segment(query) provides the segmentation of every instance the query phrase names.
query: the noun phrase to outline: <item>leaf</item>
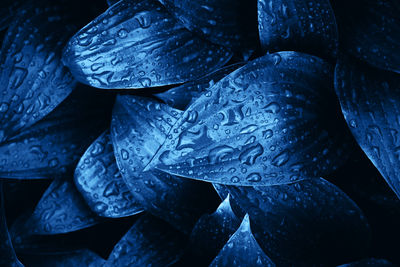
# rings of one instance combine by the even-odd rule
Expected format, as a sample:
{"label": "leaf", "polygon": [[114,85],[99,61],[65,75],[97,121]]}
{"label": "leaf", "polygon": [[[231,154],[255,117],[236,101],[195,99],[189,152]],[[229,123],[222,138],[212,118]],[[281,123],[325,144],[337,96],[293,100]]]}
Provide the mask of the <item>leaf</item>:
{"label": "leaf", "polygon": [[341,265],[337,267],[363,267],[372,266],[370,267],[378,266],[385,267],[383,266],[393,267],[397,266],[384,259],[380,259],[371,258],[367,259],[364,259],[359,261]]}
{"label": "leaf", "polygon": [[123,180],[116,163],[112,144],[109,131],[107,130],[100,135],[92,144],[81,158],[75,170],[75,184],[91,209],[99,216],[114,218],[130,216],[144,211],[141,205],[136,201]]}
{"label": "leaf", "polygon": [[71,252],[55,254],[35,255],[29,255],[28,257],[24,257],[26,263],[30,264],[26,266],[35,267],[97,267],[102,266],[106,261],[95,253],[91,251],[86,249],[86,250]]}
{"label": "leaf", "polygon": [[183,245],[185,244],[185,240],[184,236],[169,225],[163,221],[147,214],[141,217],[118,243],[113,250],[110,255],[105,266],[169,266],[179,259],[183,251]]}
{"label": "leaf", "polygon": [[111,6],[118,2],[120,0],[107,0],[107,4],[110,6]]}
{"label": "leaf", "polygon": [[336,57],[338,45],[338,32],[334,13],[328,0],[313,0],[309,1],[295,0],[282,0],[278,1],[268,0],[258,0],[258,17],[259,35],[262,47],[266,52],[275,51],[291,50],[308,53],[327,58]]}
{"label": "leaf", "polygon": [[250,227],[250,223],[249,216],[246,214],[239,228],[232,236],[227,243],[222,249],[218,255],[213,261],[210,266],[212,267],[237,266],[266,266],[271,267],[275,266],[271,259],[265,254],[255,239],[253,235]]}
{"label": "leaf", "polygon": [[255,236],[260,245],[277,265],[288,266],[286,265],[306,266],[322,264],[337,264],[363,256],[368,248],[370,239],[370,231],[369,226],[362,212],[350,198],[338,188],[321,178],[300,181],[296,183],[275,186],[243,187],[216,185],[228,191],[232,198],[232,205],[236,214],[240,217],[247,212],[252,219]]}
{"label": "leaf", "polygon": [[198,78],[224,65],[231,58],[231,53],[221,47],[210,43],[198,37],[187,30],[174,18],[155,0],[122,0],[111,7],[104,13],[78,32],[69,42],[64,52],[63,60],[70,69],[76,79],[91,86],[108,89],[141,88],[177,84]]}
{"label": "leaf", "polygon": [[2,3],[2,7],[0,7],[0,31],[6,29],[9,25],[12,20],[12,18],[18,10],[18,9],[24,2],[24,0],[3,0]]}
{"label": "leaf", "polygon": [[38,1],[33,9],[32,4],[28,4],[20,8],[8,30],[0,52],[0,63],[2,67],[0,73],[1,92],[0,97],[0,142],[8,139],[19,131],[25,129],[41,119],[49,113],[71,93],[76,83],[67,68],[62,65],[61,58],[62,49],[75,28],[67,19],[67,15],[64,15],[62,6],[56,4],[50,5],[42,1]]}
{"label": "leaf", "polygon": [[23,179],[31,179],[52,178],[62,176],[68,173],[74,168],[80,157],[89,145],[108,125],[107,117],[109,116],[112,99],[101,94],[85,88],[76,88],[79,89],[44,119],[5,142],[0,145],[0,178]]}
{"label": "leaf", "polygon": [[240,67],[244,65],[244,63],[238,63],[226,66],[198,79],[194,80],[173,88],[165,92],[156,94],[157,97],[162,100],[170,106],[180,110],[185,110],[189,104],[202,95],[203,93],[217,82],[230,73]]}
{"label": "leaf", "polygon": [[0,181],[0,256],[0,265],[7,267],[24,267],[19,261],[15,253],[10,237],[8,229],[6,220],[4,207],[3,188],[3,183],[4,182]]}
{"label": "leaf", "polygon": [[242,51],[246,49],[254,49],[257,42],[257,23],[255,16],[257,9],[257,5],[256,0],[201,0],[197,1],[183,0],[159,0],[162,4],[182,22],[185,27],[216,44],[224,46],[230,49]]}
{"label": "leaf", "polygon": [[86,228],[99,223],[101,219],[92,212],[86,204],[72,182],[67,179],[55,179],[43,195],[29,219],[25,222],[25,226],[31,234],[40,235],[51,235],[71,232]]}
{"label": "leaf", "polygon": [[365,153],[382,175],[395,193],[400,197],[400,175],[399,171],[400,161],[400,140],[398,134],[400,130],[400,105],[398,104],[400,100],[400,76],[396,74],[379,70],[351,60],[343,58],[338,61],[335,72],[335,88],[341,104],[343,114],[352,132],[358,143]]}
{"label": "leaf", "polygon": [[341,46],[342,50],[375,67],[400,73],[400,54],[398,51],[398,45],[400,41],[400,23],[398,16],[400,9],[400,2],[395,0],[384,0],[366,1],[358,0],[352,1],[337,0],[331,1],[334,8],[339,28]]}
{"label": "leaf", "polygon": [[208,185],[175,177],[157,170],[143,173],[144,166],[148,164],[153,156],[165,140],[170,129],[182,112],[167,106],[149,98],[125,95],[117,97],[113,112],[113,117],[111,125],[111,133],[117,164],[125,182],[130,189],[134,197],[148,212],[165,220],[185,233],[189,233],[200,216],[208,210],[210,198],[205,199],[204,195],[208,193]]}
{"label": "leaf", "polygon": [[289,183],[306,178],[317,177],[334,169],[341,163],[348,136],[342,123],[335,112],[334,94],[329,82],[332,78],[330,65],[316,57],[295,52],[280,52],[273,54],[269,54],[250,63],[226,76],[193,103],[173,126],[168,138],[146,169],[156,168],[174,175],[216,183],[239,185],[269,185]]}

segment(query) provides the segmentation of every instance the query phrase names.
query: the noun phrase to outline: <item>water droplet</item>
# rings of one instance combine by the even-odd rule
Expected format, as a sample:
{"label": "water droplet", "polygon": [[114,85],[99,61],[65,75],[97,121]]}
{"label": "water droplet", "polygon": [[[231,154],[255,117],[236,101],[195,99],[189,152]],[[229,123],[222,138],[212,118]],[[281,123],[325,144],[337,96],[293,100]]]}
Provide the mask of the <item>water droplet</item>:
{"label": "water droplet", "polygon": [[127,150],[123,149],[121,149],[121,156],[123,160],[128,160],[129,158],[129,152]]}
{"label": "water droplet", "polygon": [[101,213],[107,210],[108,209],[108,205],[102,202],[97,202],[94,207],[95,211],[99,213]]}
{"label": "water droplet", "polygon": [[275,102],[272,102],[270,103],[263,108],[267,111],[265,112],[267,112],[275,114],[279,112],[281,108],[280,108],[279,104]]}
{"label": "water droplet", "polygon": [[250,147],[245,150],[239,155],[239,159],[242,164],[251,165],[253,165],[258,157],[262,155],[264,151],[262,146],[259,144],[256,145],[251,147]]}
{"label": "water droplet", "polygon": [[118,31],[118,37],[122,38],[122,39],[127,37],[128,33],[129,32],[125,29],[122,29]]}
{"label": "water droplet", "polygon": [[248,175],[246,179],[247,181],[252,182],[257,182],[261,181],[261,177],[260,174],[256,173],[252,173]]}
{"label": "water droplet", "polygon": [[3,103],[0,104],[0,112],[3,112],[1,113],[7,112],[9,107],[8,103],[3,102]]}
{"label": "water droplet", "polygon": [[254,124],[250,124],[252,125],[249,125],[241,129],[240,134],[247,134],[252,133],[258,129],[258,126]]}
{"label": "water droplet", "polygon": [[290,157],[289,152],[288,150],[284,150],[272,159],[271,164],[277,167],[283,166],[285,164],[289,161]]}
{"label": "water droplet", "polygon": [[146,28],[150,27],[151,23],[151,19],[147,12],[139,12],[135,17],[135,18],[138,22],[141,28]]}
{"label": "water droplet", "polygon": [[355,120],[353,119],[351,120],[350,121],[350,125],[352,128],[356,128],[357,126],[357,124]]}
{"label": "water droplet", "polygon": [[143,87],[150,87],[151,85],[151,80],[149,78],[143,77],[144,78],[139,78],[139,80],[138,80]]}
{"label": "water droplet", "polygon": [[210,150],[208,157],[209,161],[211,164],[215,164],[220,162],[228,160],[231,158],[234,151],[235,150],[231,147],[226,145],[223,145]]}

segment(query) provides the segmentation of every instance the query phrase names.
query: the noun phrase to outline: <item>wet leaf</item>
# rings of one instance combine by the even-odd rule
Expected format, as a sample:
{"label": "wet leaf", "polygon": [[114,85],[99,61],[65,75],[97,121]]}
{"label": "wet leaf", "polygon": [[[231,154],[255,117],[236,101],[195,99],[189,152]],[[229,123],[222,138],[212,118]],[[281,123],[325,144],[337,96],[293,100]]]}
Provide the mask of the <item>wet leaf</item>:
{"label": "wet leaf", "polygon": [[327,58],[336,56],[338,43],[338,32],[334,13],[328,0],[313,0],[309,1],[297,0],[281,0],[277,1],[271,0],[258,0],[258,10],[259,34],[262,47],[266,51],[276,51],[291,50],[308,53]]}
{"label": "wet leaf", "polygon": [[2,1],[2,5],[0,8],[0,31],[6,29],[9,25],[12,20],[12,17],[17,13],[18,9],[25,1],[26,0],[4,0]]}
{"label": "wet leaf", "polygon": [[0,181],[0,256],[0,265],[6,267],[24,267],[19,261],[15,253],[10,237],[7,225],[4,207],[3,190],[3,183],[4,182]]}
{"label": "wet leaf", "polygon": [[257,11],[257,4],[256,0],[201,0],[197,1],[183,0],[160,0],[161,3],[183,23],[185,27],[216,44],[224,46],[230,49],[242,51],[249,49],[254,49],[257,42],[257,22],[255,15]]}
{"label": "wet leaf", "polygon": [[86,228],[98,223],[102,220],[94,214],[89,208],[80,194],[75,187],[72,181],[60,178],[53,181],[40,200],[33,213],[25,223],[25,226],[31,234],[40,235],[48,235],[66,233]]}
{"label": "wet leaf", "polygon": [[237,185],[268,185],[290,183],[304,178],[317,177],[336,168],[345,157],[343,153],[348,135],[345,131],[345,126],[335,112],[334,92],[329,83],[332,79],[330,65],[317,57],[294,52],[280,52],[262,57],[233,72],[218,82],[193,103],[173,126],[168,138],[146,169],[156,168],[174,175],[218,183]]}
{"label": "wet leaf", "polygon": [[384,259],[380,259],[370,258],[371,259],[366,259],[355,262],[345,264],[337,266],[338,267],[365,267],[369,266],[374,267],[380,266],[381,267],[387,266],[388,267],[393,267],[397,266]]}
{"label": "wet leaf", "polygon": [[400,175],[399,171],[400,161],[400,140],[398,134],[400,130],[400,90],[400,76],[396,74],[379,70],[349,59],[342,58],[337,65],[335,75],[335,88],[341,104],[343,114],[352,132],[358,143],[368,157],[376,167],[399,198],[400,196]]}
{"label": "wet leaf", "polygon": [[205,91],[211,87],[217,82],[233,71],[240,67],[244,65],[244,63],[237,63],[222,68],[203,77],[176,87],[162,93],[156,94],[156,96],[162,100],[170,106],[180,110],[185,110],[189,104],[202,95]]}
{"label": "wet leaf", "polygon": [[183,251],[183,247],[185,243],[185,239],[183,235],[177,231],[167,223],[153,216],[146,214],[141,217],[118,243],[110,255],[105,266],[158,266],[169,266],[179,259]]}
{"label": "wet leaf", "polygon": [[248,213],[252,219],[255,236],[260,245],[276,264],[284,266],[288,265],[305,266],[324,264],[337,264],[364,256],[369,245],[370,237],[370,231],[369,226],[362,212],[350,198],[338,188],[321,178],[300,181],[293,184],[258,187],[240,187],[217,185],[215,187],[221,187],[228,191],[232,197],[232,205],[236,214],[241,215]]}
{"label": "wet leaf", "polygon": [[375,67],[400,73],[400,55],[398,47],[400,40],[400,21],[398,15],[400,11],[400,2],[395,0],[379,0],[369,1],[355,0],[351,1],[339,0],[331,1],[334,8],[339,28],[341,47],[343,51],[352,55],[366,62]]}
{"label": "wet leaf", "polygon": [[137,201],[149,212],[164,219],[182,231],[189,233],[200,216],[208,210],[210,199],[203,199],[208,189],[207,184],[182,179],[156,170],[149,172],[143,173],[144,166],[148,164],[153,156],[165,140],[170,129],[182,112],[167,106],[149,98],[125,95],[117,97],[113,112],[113,117],[111,125],[111,134],[117,163],[123,178]]}
{"label": "wet leaf", "polygon": [[275,266],[271,259],[265,254],[255,239],[253,235],[250,227],[250,223],[249,216],[246,214],[240,226],[237,230],[228,241],[226,245],[222,249],[218,255],[213,261],[210,266],[214,267],[241,266],[266,266],[271,267]]}
{"label": "wet leaf", "polygon": [[231,53],[222,47],[215,45],[198,37],[190,32],[166,11],[162,5],[155,0],[138,1],[134,0],[122,0],[113,6],[77,33],[70,41],[64,52],[63,60],[77,79],[82,82],[100,88],[116,89],[121,88],[142,88],[181,83],[198,78],[224,65],[231,58]]}
{"label": "wet leaf", "polygon": [[86,90],[86,88],[77,88],[78,90],[44,119],[5,142],[0,145],[0,178],[25,179],[52,178],[56,176],[61,176],[72,171],[80,157],[89,145],[108,125],[107,117],[109,116],[112,98],[104,96],[91,90]]}
{"label": "wet leaf", "polygon": [[28,257],[24,257],[24,263],[31,267],[97,267],[102,266],[106,261],[93,252],[89,250],[78,251],[65,253],[37,255],[29,255]]}
{"label": "wet leaf", "polygon": [[81,193],[89,206],[97,215],[110,218],[130,216],[144,211],[140,204],[136,201],[123,180],[116,163],[114,152],[110,136],[110,132],[107,130],[96,139],[81,158],[75,171],[75,183],[78,189]]}
{"label": "wet leaf", "polygon": [[14,17],[15,19],[10,26],[3,42],[0,54],[0,62],[1,66],[0,77],[1,90],[0,99],[0,142],[8,139],[20,130],[25,129],[44,117],[50,112],[70,94],[76,83],[67,68],[62,65],[61,58],[62,50],[69,37],[75,31],[75,27],[67,21],[67,15],[64,15],[62,7],[56,4],[50,5],[38,0],[33,7],[31,3],[22,7]]}

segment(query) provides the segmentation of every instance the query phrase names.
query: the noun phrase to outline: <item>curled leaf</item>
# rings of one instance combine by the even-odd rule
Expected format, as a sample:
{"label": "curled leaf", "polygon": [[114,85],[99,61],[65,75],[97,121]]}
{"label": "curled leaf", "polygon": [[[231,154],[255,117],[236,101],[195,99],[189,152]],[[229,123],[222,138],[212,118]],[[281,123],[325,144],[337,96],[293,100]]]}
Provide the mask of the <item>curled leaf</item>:
{"label": "curled leaf", "polygon": [[110,255],[105,266],[139,266],[169,266],[179,259],[183,251],[183,246],[185,243],[185,239],[183,235],[177,231],[167,223],[155,217],[146,214],[141,217],[118,243]]}
{"label": "curled leaf", "polygon": [[316,57],[295,52],[280,52],[262,57],[251,62],[222,79],[197,99],[193,103],[173,126],[166,140],[145,170],[156,168],[174,175],[216,183],[239,185],[268,185],[289,183],[306,178],[317,177],[334,169],[341,163],[348,134],[335,112],[335,103],[330,102],[334,93],[330,85],[332,68],[324,61]]}
{"label": "curled leaf", "polygon": [[338,63],[335,72],[335,88],[341,104],[343,114],[352,132],[358,143],[368,157],[380,172],[394,192],[400,197],[400,174],[399,170],[400,162],[400,139],[398,135],[400,128],[400,76],[393,73],[379,70],[343,57]]}
{"label": "curled leaf", "polygon": [[266,51],[276,51],[291,50],[304,52],[324,57],[335,57],[337,53],[338,39],[338,32],[334,13],[330,4],[329,0],[313,0],[309,1],[297,0],[281,0],[277,1],[269,0],[258,0],[258,15],[259,35],[262,47]]}
{"label": "curled leaf", "polygon": [[253,235],[250,226],[249,214],[246,214],[240,226],[237,230],[228,241],[226,245],[222,249],[218,255],[209,266],[215,267],[240,266],[263,266],[274,267],[275,265],[272,261],[263,251],[257,242]]}
{"label": "curled leaf", "polygon": [[100,216],[113,218],[118,217],[123,217],[133,215],[143,211],[141,205],[136,201],[123,180],[116,163],[112,144],[109,131],[106,131],[95,140],[82,157],[77,166],[75,173],[75,183],[78,189],[81,193],[89,206],[94,212]]}
{"label": "curled leaf", "polygon": [[0,53],[0,63],[2,67],[0,73],[1,92],[0,97],[0,142],[8,139],[20,130],[25,129],[44,117],[66,98],[74,88],[76,83],[67,68],[62,65],[61,58],[62,49],[75,28],[69,22],[61,6],[56,4],[52,5],[46,4],[42,1],[38,1],[34,8],[31,3],[23,6],[16,15],[6,34]]}
{"label": "curled leaf", "polygon": [[100,88],[116,89],[121,88],[142,88],[181,83],[197,78],[224,65],[231,58],[231,53],[218,45],[214,45],[198,37],[190,32],[166,11],[164,7],[155,0],[138,1],[134,0],[123,0],[111,6],[108,10],[82,29],[71,39],[64,52],[63,60],[70,69],[76,79],[84,83]]}
{"label": "curled leaf", "polygon": [[294,184],[254,187],[240,187],[217,185],[226,189],[232,197],[233,207],[237,215],[249,214],[252,219],[255,236],[260,245],[276,264],[284,265],[308,266],[312,264],[341,263],[364,255],[368,247],[370,239],[370,231],[369,226],[362,212],[350,198],[338,188],[321,178],[300,181]]}

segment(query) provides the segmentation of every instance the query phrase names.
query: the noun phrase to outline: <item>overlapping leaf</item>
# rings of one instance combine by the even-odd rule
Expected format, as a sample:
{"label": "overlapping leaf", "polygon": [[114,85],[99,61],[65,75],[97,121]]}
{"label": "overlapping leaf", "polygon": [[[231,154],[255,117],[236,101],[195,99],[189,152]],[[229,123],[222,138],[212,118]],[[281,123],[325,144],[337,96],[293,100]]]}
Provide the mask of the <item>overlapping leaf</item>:
{"label": "overlapping leaf", "polygon": [[113,117],[111,125],[111,134],[117,163],[123,178],[137,201],[149,212],[166,220],[182,231],[189,233],[197,220],[207,209],[210,199],[204,199],[203,194],[207,194],[207,185],[185,179],[181,179],[159,171],[143,172],[144,167],[148,164],[153,156],[167,137],[169,131],[182,112],[148,98],[126,95],[117,97],[113,112]]}
{"label": "overlapping leaf", "polygon": [[172,128],[168,138],[146,169],[150,169],[154,167],[175,175],[218,183],[244,185],[267,185],[288,183],[305,178],[316,177],[333,169],[343,160],[343,150],[346,145],[347,133],[342,130],[342,123],[335,113],[335,103],[331,103],[334,93],[329,81],[332,81],[332,68],[322,60],[313,56],[294,52],[280,52],[257,59],[232,73],[218,82],[191,105]]}
{"label": "overlapping leaf", "polygon": [[0,142],[12,136],[19,130],[26,128],[41,119],[51,111],[70,94],[75,85],[75,81],[69,71],[61,62],[61,55],[63,47],[76,28],[67,21],[67,14],[63,14],[63,8],[59,5],[50,5],[38,0],[35,5],[29,4],[23,6],[16,15],[6,34],[0,53],[0,62],[1,66],[0,75],[1,92],[0,101]]}
{"label": "overlapping leaf", "polygon": [[208,89],[224,77],[238,68],[244,65],[244,63],[237,63],[222,68],[201,78],[191,81],[179,86],[173,88],[162,93],[156,94],[156,96],[162,100],[170,106],[181,110],[185,110],[189,104],[199,97]]}
{"label": "overlapping leaf", "polygon": [[240,226],[237,230],[228,241],[226,245],[222,249],[218,255],[213,261],[210,266],[214,267],[237,266],[260,266],[271,267],[275,266],[271,259],[265,254],[255,239],[252,233],[250,226],[250,220],[248,215],[246,214]]}
{"label": "overlapping leaf", "polygon": [[344,264],[337,267],[369,267],[367,266],[374,267],[385,267],[385,266],[389,267],[393,267],[397,266],[384,259],[378,259],[373,258],[369,259],[366,259],[355,262]]}
{"label": "overlapping leaf", "polygon": [[169,266],[179,259],[183,251],[183,246],[185,243],[185,237],[167,223],[153,216],[146,214],[141,217],[118,243],[110,255],[105,266],[109,267],[118,266],[139,266]]}
{"label": "overlapping leaf", "polygon": [[255,16],[257,9],[257,0],[201,0],[197,1],[185,0],[159,0],[166,8],[190,30],[204,37],[212,42],[226,47],[235,50],[243,51],[250,48],[254,49],[257,42],[257,23]]}
{"label": "overlapping leaf", "polygon": [[40,200],[33,213],[25,223],[24,227],[32,234],[39,235],[47,235],[65,233],[74,231],[92,226],[100,222],[100,218],[95,215],[89,208],[80,194],[75,187],[72,181],[60,178],[53,181]]}
{"label": "overlapping leaf", "polygon": [[321,178],[300,181],[293,184],[258,187],[240,187],[217,185],[215,187],[221,187],[231,195],[234,210],[238,215],[249,214],[252,219],[255,236],[260,245],[276,264],[284,265],[308,266],[312,264],[340,263],[351,260],[364,255],[368,247],[370,234],[368,224],[362,212],[352,200],[339,189]]}
{"label": "overlapping leaf", "polygon": [[63,175],[73,168],[89,144],[107,127],[108,123],[106,118],[110,115],[111,99],[86,88],[78,88],[78,90],[44,119],[5,142],[0,145],[0,178],[6,178],[25,179],[48,178],[52,178]]}
{"label": "overlapping leaf", "polygon": [[399,170],[400,162],[400,139],[399,135],[400,127],[400,76],[394,73],[382,71],[348,59],[342,58],[337,64],[335,76],[335,88],[340,100],[344,116],[353,134],[361,147],[397,195],[400,196],[400,174]]}
{"label": "overlapping leaf", "polygon": [[0,264],[1,266],[10,267],[20,267],[24,266],[18,260],[13,247],[8,230],[5,214],[3,199],[3,183],[4,182],[0,181]]}
{"label": "overlapping leaf", "polygon": [[197,78],[224,65],[231,58],[231,53],[225,49],[200,38],[190,32],[166,11],[162,5],[155,0],[122,0],[111,7],[105,12],[77,33],[70,41],[64,53],[64,61],[75,77],[80,81],[99,88],[139,88],[159,86],[180,83]]}
{"label": "overlapping leaf", "polygon": [[400,40],[400,21],[398,15],[400,11],[400,2],[396,0],[376,0],[372,1],[354,0],[352,1],[340,0],[331,1],[334,8],[339,28],[341,46],[344,51],[376,67],[400,73],[400,53],[398,47]]}
{"label": "overlapping leaf", "polygon": [[31,267],[97,267],[102,266],[106,261],[95,253],[89,250],[80,250],[82,251],[77,251],[66,253],[51,254],[37,255],[31,255],[24,258],[24,262]]}
{"label": "overlapping leaf", "polygon": [[313,0],[309,1],[297,0],[258,0],[258,18],[259,34],[262,47],[266,51],[276,51],[291,50],[308,53],[324,57],[335,57],[337,52],[338,40],[338,32],[334,14],[331,6],[328,0]]}
{"label": "overlapping leaf", "polygon": [[123,217],[133,215],[143,211],[141,205],[136,201],[123,180],[116,163],[112,144],[109,131],[108,130],[96,139],[81,158],[75,171],[75,184],[85,199],[91,209],[100,216],[109,217]]}

